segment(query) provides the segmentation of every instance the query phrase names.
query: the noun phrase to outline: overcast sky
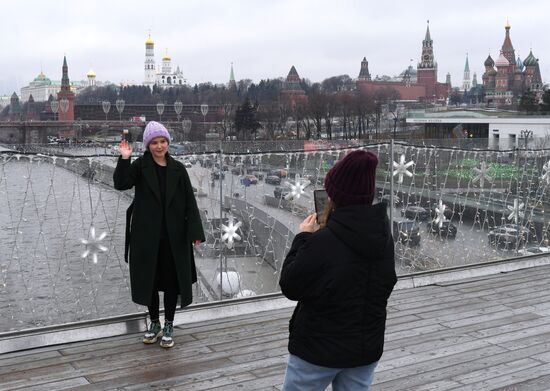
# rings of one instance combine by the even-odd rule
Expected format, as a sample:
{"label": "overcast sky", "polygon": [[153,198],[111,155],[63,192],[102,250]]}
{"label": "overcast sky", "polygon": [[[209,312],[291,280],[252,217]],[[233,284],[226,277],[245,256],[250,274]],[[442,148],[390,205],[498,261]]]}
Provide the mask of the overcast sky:
{"label": "overcast sky", "polygon": [[167,48],[174,66],[179,65],[190,84],[210,81],[216,83],[228,82],[231,61],[237,80],[247,78],[255,81],[286,76],[291,66],[295,65],[300,76],[315,82],[331,76],[347,74],[354,78],[358,75],[362,58],[367,58],[372,76],[398,74],[412,62],[415,67],[421,53],[421,45],[429,18],[439,79],[444,82],[447,71],[451,73],[453,86],[462,85],[465,57],[468,52],[471,73],[477,72],[479,83],[483,72],[483,63],[490,52],[496,61],[504,38],[504,27],[508,17],[511,27],[511,39],[517,55],[524,59],[532,49],[539,62],[544,83],[550,80],[549,22],[550,0],[457,1],[435,0],[405,1],[333,0],[189,0],[178,1],[104,0],[74,1],[0,0],[0,31],[3,38],[0,60],[0,94],[10,94],[28,84],[41,70],[53,80],[60,80],[63,55],[67,55],[70,80],[82,80],[91,67],[97,74],[97,80],[141,83],[143,79],[145,43],[149,30],[154,41],[157,68]]}

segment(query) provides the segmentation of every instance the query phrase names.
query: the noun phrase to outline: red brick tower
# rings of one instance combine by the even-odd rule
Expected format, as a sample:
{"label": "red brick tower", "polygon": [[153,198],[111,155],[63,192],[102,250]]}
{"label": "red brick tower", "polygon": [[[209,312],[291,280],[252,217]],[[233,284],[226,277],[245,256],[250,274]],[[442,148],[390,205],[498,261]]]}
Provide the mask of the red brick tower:
{"label": "red brick tower", "polygon": [[57,93],[57,98],[59,102],[59,121],[74,121],[74,102],[75,94],[71,91],[70,86],[68,74],[68,68],[67,63],[65,55],[64,57],[62,72],[61,90]]}
{"label": "red brick tower", "polygon": [[289,72],[285,82],[283,88],[280,93],[282,102],[287,104],[293,108],[299,105],[307,103],[307,97],[305,93],[300,84],[300,78],[294,66],[292,66]]}
{"label": "red brick tower", "polygon": [[426,99],[429,101],[433,101],[436,96],[437,70],[437,64],[434,59],[433,48],[433,42],[430,35],[429,24],[429,20],[425,37],[423,41],[422,48],[421,60],[418,64],[417,69],[417,83],[426,86]]}

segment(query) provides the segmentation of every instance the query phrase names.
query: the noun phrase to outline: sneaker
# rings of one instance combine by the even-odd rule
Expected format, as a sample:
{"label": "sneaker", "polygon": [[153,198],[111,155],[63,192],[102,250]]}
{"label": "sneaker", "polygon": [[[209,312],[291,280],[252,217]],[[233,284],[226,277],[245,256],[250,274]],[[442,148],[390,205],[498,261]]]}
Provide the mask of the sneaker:
{"label": "sneaker", "polygon": [[163,332],[161,328],[160,322],[156,321],[157,322],[151,322],[148,330],[145,334],[142,341],[146,344],[152,344],[156,342],[159,336],[162,336]]}
{"label": "sneaker", "polygon": [[170,348],[174,346],[174,341],[172,337],[173,333],[173,323],[169,322],[166,322],[163,331],[162,330],[163,335],[160,344],[161,347],[166,348]]}

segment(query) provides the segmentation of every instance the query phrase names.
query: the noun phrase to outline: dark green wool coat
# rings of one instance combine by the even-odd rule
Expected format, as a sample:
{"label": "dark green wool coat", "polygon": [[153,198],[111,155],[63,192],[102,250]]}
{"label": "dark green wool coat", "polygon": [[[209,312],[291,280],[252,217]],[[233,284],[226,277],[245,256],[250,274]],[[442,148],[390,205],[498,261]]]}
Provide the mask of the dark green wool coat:
{"label": "dark green wool coat", "polygon": [[[150,305],[157,267],[157,257],[161,232],[162,208],[160,190],[154,161],[152,156],[148,151],[131,163],[129,159],[119,158],[113,177],[116,190],[125,190],[135,187],[135,193],[131,218],[127,220],[127,243],[129,243],[129,260],[132,300],[140,305]],[[197,205],[188,174],[183,164],[175,160],[167,152],[167,175],[165,209],[166,228],[176,268],[182,307],[189,305],[192,301],[192,285],[197,279],[192,240],[206,241]]]}

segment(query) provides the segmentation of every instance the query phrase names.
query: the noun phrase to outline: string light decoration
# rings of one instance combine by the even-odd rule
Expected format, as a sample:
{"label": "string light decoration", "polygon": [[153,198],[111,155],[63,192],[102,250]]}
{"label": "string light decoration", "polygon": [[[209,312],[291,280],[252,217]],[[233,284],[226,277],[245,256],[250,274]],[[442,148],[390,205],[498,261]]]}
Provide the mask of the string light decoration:
{"label": "string light decoration", "polygon": [[519,219],[524,217],[524,203],[520,203],[518,199],[514,199],[513,202],[513,206],[507,205],[507,209],[512,212],[508,215],[507,219],[512,221],[512,220],[517,224],[519,220]]}
{"label": "string light decoration", "polygon": [[305,192],[305,188],[310,184],[310,180],[299,178],[301,177],[297,174],[294,182],[285,182],[285,186],[286,186],[290,189],[289,194],[285,195],[285,199],[290,200],[296,200],[300,198]]}
{"label": "string light decoration", "polygon": [[222,231],[224,232],[222,236],[222,241],[226,243],[227,248],[232,249],[235,241],[241,241],[241,235],[237,234],[237,230],[242,226],[242,222],[238,221],[235,223],[233,216],[230,215],[228,225],[221,224]]}
{"label": "string light decoration", "polygon": [[480,186],[480,187],[484,187],[484,183],[486,179],[490,183],[492,182],[492,178],[489,174],[489,170],[490,168],[487,164],[486,162],[481,162],[480,168],[474,167],[473,171],[474,170],[477,174],[473,179],[472,182],[475,183],[479,182]]}
{"label": "string light decoration", "polygon": [[98,264],[98,253],[103,252],[107,252],[109,249],[101,244],[107,235],[107,232],[103,232],[96,238],[95,228],[93,225],[90,227],[90,231],[88,239],[80,239],[81,243],[85,245],[85,249],[81,256],[82,258],[86,258],[91,255],[94,264]]}
{"label": "string light decoration", "polygon": [[437,206],[435,209],[436,216],[433,221],[437,224],[438,224],[439,228],[442,228],[443,224],[447,219],[445,215],[445,211],[446,207],[443,203],[441,199],[439,202],[438,208]]}
{"label": "string light decoration", "polygon": [[393,172],[393,176],[398,176],[398,183],[402,185],[404,176],[405,175],[408,177],[413,177],[413,176],[412,172],[408,171],[408,168],[414,165],[414,161],[410,161],[406,163],[405,162],[406,159],[404,154],[403,153],[400,157],[399,163],[398,163],[394,161],[393,164],[393,168],[395,169]]}
{"label": "string light decoration", "polygon": [[[400,185],[393,188],[394,198],[400,201],[392,210],[395,219],[419,219],[408,210],[413,206],[435,211],[430,222],[440,225],[448,220],[458,228],[456,238],[452,240],[420,230],[421,246],[413,246],[397,241],[395,245],[396,271],[401,274],[516,257],[518,249],[508,250],[489,244],[488,232],[511,221],[530,232],[530,246],[542,245],[549,237],[550,151],[543,149],[519,156],[513,151],[491,151],[478,147],[396,145],[392,153],[400,158],[393,162],[389,143],[364,144],[360,141],[324,141],[310,143],[285,141],[222,144],[222,153],[215,153],[220,143],[185,144],[189,152],[176,158],[186,165],[193,187],[202,195],[196,197],[207,240],[194,251],[197,268],[203,276],[194,288],[194,301],[200,302],[276,292],[282,264],[303,219],[314,211],[313,189],[322,188],[326,173],[349,151],[359,148],[377,153],[380,162],[376,174],[377,197],[389,194],[392,179]],[[102,146],[22,146],[16,150],[0,152],[0,209],[7,212],[1,215],[0,251],[7,256],[0,259],[0,299],[8,303],[0,320],[0,332],[84,320],[88,320],[144,310],[131,302],[128,268],[123,258],[124,248],[125,212],[133,197],[133,191],[121,192],[113,190],[111,180],[117,156]],[[243,174],[257,175],[258,183],[243,188],[240,181]],[[223,285],[231,279],[229,290],[220,297],[216,274]],[[211,173],[221,168],[225,177],[211,182]],[[221,253],[226,261],[222,268],[213,268]]]}

